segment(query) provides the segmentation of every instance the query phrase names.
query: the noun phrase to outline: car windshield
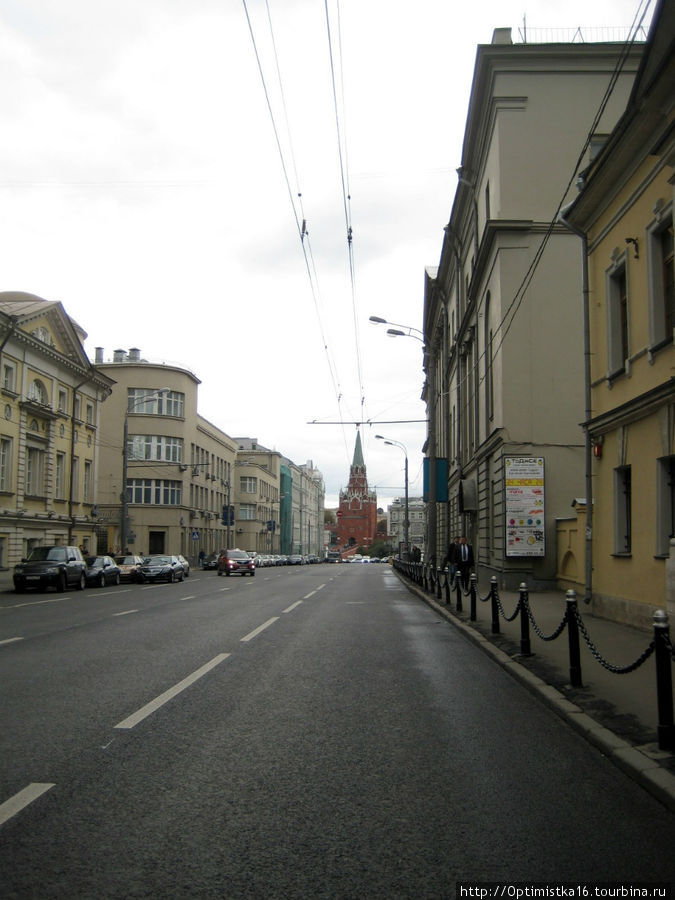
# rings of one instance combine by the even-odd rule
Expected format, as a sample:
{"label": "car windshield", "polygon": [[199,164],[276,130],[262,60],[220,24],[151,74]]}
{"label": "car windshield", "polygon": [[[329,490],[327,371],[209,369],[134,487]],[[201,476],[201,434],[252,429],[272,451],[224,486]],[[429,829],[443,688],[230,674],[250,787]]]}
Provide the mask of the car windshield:
{"label": "car windshield", "polygon": [[66,561],[66,553],[64,547],[38,547],[33,549],[28,557],[29,561],[42,561],[46,560],[55,561]]}
{"label": "car windshield", "polygon": [[236,559],[244,559],[248,560],[250,557],[243,551],[238,551],[228,551],[228,557]]}
{"label": "car windshield", "polygon": [[122,557],[115,557],[115,561],[120,565],[134,565],[137,561],[135,557],[131,556],[126,556]]}
{"label": "car windshield", "polygon": [[171,558],[167,556],[152,556],[144,558],[144,564],[157,565],[163,565],[170,564]]}
{"label": "car windshield", "polygon": [[104,557],[86,557],[85,561],[89,567],[95,566],[102,566],[104,563]]}

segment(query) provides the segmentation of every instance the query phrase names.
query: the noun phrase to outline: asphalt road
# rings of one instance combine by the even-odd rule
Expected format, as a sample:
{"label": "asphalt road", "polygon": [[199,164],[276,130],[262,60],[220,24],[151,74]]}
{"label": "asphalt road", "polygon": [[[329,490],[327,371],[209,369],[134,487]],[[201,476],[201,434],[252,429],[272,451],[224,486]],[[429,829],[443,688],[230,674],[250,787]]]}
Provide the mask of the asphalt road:
{"label": "asphalt road", "polygon": [[111,587],[80,592],[0,595],[0,898],[188,898],[454,898],[456,882],[672,882],[675,816],[605,759],[464,637],[407,591],[387,566],[318,566],[258,570],[254,579],[197,572],[181,585]]}

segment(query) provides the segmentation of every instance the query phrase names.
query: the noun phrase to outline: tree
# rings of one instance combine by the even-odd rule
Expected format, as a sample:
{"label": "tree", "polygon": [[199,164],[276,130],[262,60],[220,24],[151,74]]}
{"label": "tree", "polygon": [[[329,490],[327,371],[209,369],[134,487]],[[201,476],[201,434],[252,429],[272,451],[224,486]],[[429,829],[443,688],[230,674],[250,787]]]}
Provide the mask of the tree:
{"label": "tree", "polygon": [[328,509],[324,509],[324,524],[336,524],[337,520],[335,510]]}

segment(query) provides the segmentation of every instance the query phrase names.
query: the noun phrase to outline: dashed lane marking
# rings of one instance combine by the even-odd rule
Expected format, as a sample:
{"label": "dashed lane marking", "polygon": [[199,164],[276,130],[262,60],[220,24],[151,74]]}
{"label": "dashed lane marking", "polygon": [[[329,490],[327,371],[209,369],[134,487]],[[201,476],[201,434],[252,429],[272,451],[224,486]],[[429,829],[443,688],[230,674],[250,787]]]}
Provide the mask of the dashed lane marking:
{"label": "dashed lane marking", "polygon": [[52,783],[31,783],[28,786],[0,805],[0,826],[33,802],[46,792],[56,785]]}

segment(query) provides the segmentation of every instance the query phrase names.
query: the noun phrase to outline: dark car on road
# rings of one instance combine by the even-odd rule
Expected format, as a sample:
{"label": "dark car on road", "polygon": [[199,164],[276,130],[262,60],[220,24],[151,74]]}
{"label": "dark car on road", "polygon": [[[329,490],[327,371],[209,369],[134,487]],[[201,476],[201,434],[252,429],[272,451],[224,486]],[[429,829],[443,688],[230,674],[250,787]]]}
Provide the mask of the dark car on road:
{"label": "dark car on road", "polygon": [[247,552],[237,549],[227,549],[220,552],[218,559],[217,573],[220,577],[223,573],[228,576],[235,574],[254,576],[256,568],[254,559]]}
{"label": "dark car on road", "polygon": [[42,546],[33,548],[29,556],[14,568],[13,579],[16,592],[21,593],[30,588],[45,589],[53,586],[59,591],[65,591],[69,585],[81,590],[86,587],[86,563],[78,547],[60,546]]}
{"label": "dark car on road", "polygon": [[183,581],[184,577],[184,568],[176,556],[163,554],[145,557],[140,570],[140,582],[146,582],[165,581],[170,583],[177,581]]}
{"label": "dark car on road", "polygon": [[121,580],[119,567],[111,557],[105,556],[86,557],[85,561],[87,565],[87,569],[85,574],[87,585],[94,586],[104,587],[109,584],[119,585]]}
{"label": "dark car on road", "polygon": [[204,558],[202,565],[203,569],[208,570],[214,570],[218,568],[218,553],[212,553]]}

